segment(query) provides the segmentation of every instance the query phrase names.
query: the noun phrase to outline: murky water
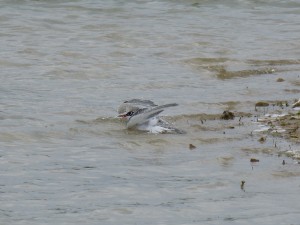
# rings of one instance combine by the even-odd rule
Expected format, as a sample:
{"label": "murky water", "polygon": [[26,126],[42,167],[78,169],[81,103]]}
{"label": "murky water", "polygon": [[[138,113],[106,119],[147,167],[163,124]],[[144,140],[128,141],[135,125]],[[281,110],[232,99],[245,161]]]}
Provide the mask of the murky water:
{"label": "murky water", "polygon": [[[299,97],[300,89],[300,3],[296,1],[231,1],[163,0],[155,1],[35,0],[2,0],[0,6],[0,76],[1,80],[0,89],[0,170],[0,224],[254,224],[299,224],[300,205],[299,188],[300,167],[296,159],[285,156],[284,151],[299,153],[299,143],[266,133],[252,132],[258,129],[257,116],[280,111],[293,112],[290,107],[279,107],[275,101],[286,101],[290,104]],[[125,130],[123,124],[115,118],[117,108],[122,101],[132,98],[141,98],[153,100],[158,104],[177,102],[180,106],[164,111],[165,118],[188,133],[182,135],[155,135]],[[224,109],[232,111],[237,115],[234,120],[219,120]],[[254,109],[257,101],[274,102],[267,108]],[[250,163],[251,158],[259,159],[258,163]],[[197,147],[189,150],[189,144]],[[284,82],[276,82],[281,77]],[[263,136],[266,141],[258,141]],[[241,180],[246,183],[241,187]]]}

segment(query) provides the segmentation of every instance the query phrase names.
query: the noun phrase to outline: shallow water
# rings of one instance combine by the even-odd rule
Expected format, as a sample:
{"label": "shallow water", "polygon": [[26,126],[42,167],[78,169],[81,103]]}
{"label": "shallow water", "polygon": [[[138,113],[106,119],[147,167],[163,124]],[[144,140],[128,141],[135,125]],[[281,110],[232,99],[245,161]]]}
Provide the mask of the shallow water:
{"label": "shallow water", "polygon": [[[200,224],[299,224],[299,184],[300,168],[296,160],[281,153],[288,151],[299,152],[299,144],[267,133],[252,132],[258,129],[257,116],[284,110],[290,112],[290,107],[281,108],[276,105],[255,110],[254,104],[259,101],[286,101],[290,104],[299,97],[300,45],[300,5],[298,1],[188,1],[174,0],[144,1],[100,1],[91,0],[37,1],[2,0],[0,8],[0,64],[1,68],[0,101],[0,168],[2,172],[0,182],[0,224]],[[133,98],[141,98],[153,100],[158,104],[177,102],[180,106],[165,111],[163,116],[177,127],[186,131],[184,135],[157,135],[125,130],[125,126],[116,117],[116,109],[122,101]],[[233,110],[237,118],[227,121],[218,119],[224,110]],[[258,141],[261,136],[267,136],[266,141],[262,143]],[[259,163],[250,163],[251,158],[259,159]],[[246,183],[242,189],[240,184],[243,179]],[[283,78],[285,82],[275,82],[279,78]],[[189,150],[189,143],[197,147]]]}

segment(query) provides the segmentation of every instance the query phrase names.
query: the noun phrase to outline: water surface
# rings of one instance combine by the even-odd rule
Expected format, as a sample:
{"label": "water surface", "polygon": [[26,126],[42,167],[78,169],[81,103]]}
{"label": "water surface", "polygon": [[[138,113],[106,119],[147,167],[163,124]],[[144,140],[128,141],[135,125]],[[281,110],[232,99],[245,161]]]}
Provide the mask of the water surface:
{"label": "water surface", "polygon": [[[257,116],[282,110],[293,112],[289,106],[282,109],[273,102],[280,101],[291,103],[299,98],[300,44],[299,16],[300,6],[299,1],[191,1],[172,0],[144,1],[47,0],[43,1],[2,0],[0,8],[0,64],[1,68],[0,101],[0,147],[1,191],[0,221],[4,224],[231,224],[299,224],[299,180],[300,170],[296,160],[280,153],[288,151],[299,152],[299,143],[287,141],[278,136],[253,132],[258,129]],[[124,124],[115,118],[117,108],[122,101],[133,98],[153,99],[158,105],[176,102],[181,106],[164,111],[165,118],[188,133],[184,135],[155,135],[125,130]],[[237,116],[234,120],[226,121],[219,119],[224,110],[232,110]],[[267,101],[275,104],[265,109],[254,110],[257,101]],[[268,137],[264,143],[258,141],[261,136]],[[259,163],[250,163],[251,158],[259,159]],[[241,190],[240,182],[247,181]],[[189,150],[189,143],[197,147]],[[280,77],[285,82],[275,82]]]}

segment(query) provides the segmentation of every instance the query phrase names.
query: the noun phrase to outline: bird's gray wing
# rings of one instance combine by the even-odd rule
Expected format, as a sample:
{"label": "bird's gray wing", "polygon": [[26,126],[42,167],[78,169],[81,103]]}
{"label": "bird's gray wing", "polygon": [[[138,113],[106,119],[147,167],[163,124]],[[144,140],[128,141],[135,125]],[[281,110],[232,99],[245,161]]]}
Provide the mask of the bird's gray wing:
{"label": "bird's gray wing", "polygon": [[139,106],[139,108],[151,108],[157,106],[153,101],[147,100],[136,99],[133,99],[123,102],[129,104],[137,106]]}
{"label": "bird's gray wing", "polygon": [[162,112],[165,108],[177,106],[179,104],[173,103],[169,104],[167,104],[155,107],[151,109],[141,110],[141,111],[136,113],[131,117],[127,123],[127,128],[131,128],[145,123],[148,122],[149,119],[156,116]]}

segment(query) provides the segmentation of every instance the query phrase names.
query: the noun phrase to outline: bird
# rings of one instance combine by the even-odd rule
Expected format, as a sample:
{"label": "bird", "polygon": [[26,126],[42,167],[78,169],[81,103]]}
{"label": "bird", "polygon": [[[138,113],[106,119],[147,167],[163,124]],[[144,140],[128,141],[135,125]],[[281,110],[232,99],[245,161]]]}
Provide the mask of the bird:
{"label": "bird", "polygon": [[167,108],[174,107],[178,105],[177,103],[173,103],[161,105],[160,106],[156,104],[150,100],[133,99],[122,102],[118,109],[118,117],[126,121],[126,129],[135,129],[143,131],[147,131],[150,133],[184,133],[176,128],[175,128],[169,123],[158,116],[162,112]]}

